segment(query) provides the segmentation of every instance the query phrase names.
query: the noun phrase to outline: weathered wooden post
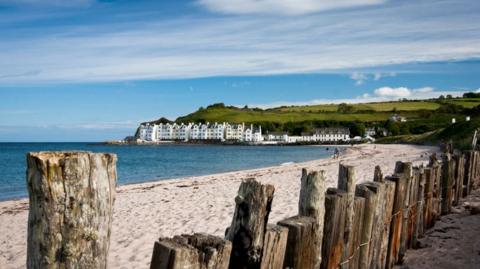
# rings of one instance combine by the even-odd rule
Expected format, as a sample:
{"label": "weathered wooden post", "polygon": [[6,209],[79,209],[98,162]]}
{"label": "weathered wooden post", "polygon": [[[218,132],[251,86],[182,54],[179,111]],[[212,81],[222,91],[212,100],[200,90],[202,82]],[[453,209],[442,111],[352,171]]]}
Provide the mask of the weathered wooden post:
{"label": "weathered wooden post", "polygon": [[457,206],[460,204],[460,199],[462,198],[463,190],[464,170],[465,168],[465,159],[463,154],[458,154],[460,155],[455,155],[453,156],[455,163],[455,176],[454,174],[455,181],[454,185],[455,187],[454,204],[452,205]]}
{"label": "weathered wooden post", "polygon": [[[355,196],[354,205],[354,213],[355,211],[353,222],[353,229],[352,242],[349,247],[350,247],[349,251],[350,255],[348,259],[342,261],[341,266],[345,268],[353,269],[357,269],[359,267],[360,255],[360,251],[363,227],[364,216],[365,202],[365,198],[361,197]],[[343,266],[347,264],[349,266]]]}
{"label": "weathered wooden post", "polygon": [[425,181],[425,190],[424,197],[425,195],[424,217],[424,227],[425,229],[430,228],[433,226],[433,220],[434,222],[433,213],[433,197],[434,177],[431,166],[424,169]]}
{"label": "weathered wooden post", "polygon": [[322,249],[322,254],[321,269],[337,269],[342,261],[344,243],[343,239],[344,235],[345,214],[347,206],[347,192],[333,188],[328,188],[325,198],[325,212],[324,235]]}
{"label": "weathered wooden post", "polygon": [[406,240],[405,245],[406,249],[412,248],[413,244],[413,238],[417,222],[418,202],[418,192],[420,176],[418,167],[413,167],[412,170],[411,184],[410,185],[408,207],[405,209],[408,213],[407,229],[406,230],[407,232],[405,240]]}
{"label": "weathered wooden post", "polygon": [[408,247],[409,233],[409,227],[408,223],[410,216],[410,200],[412,185],[412,163],[408,162],[404,162],[398,161],[395,167],[395,174],[400,175],[406,178],[406,184],[404,204],[403,208],[404,212],[402,222],[402,226],[400,242],[400,247],[399,252],[398,261],[402,261]]}
{"label": "weathered wooden post", "polygon": [[454,171],[454,163],[449,153],[445,153],[443,156],[442,169],[442,175],[441,179],[442,185],[442,194],[441,213],[442,215],[450,213],[452,205],[453,199],[452,194],[452,190]]}
{"label": "weathered wooden post", "polygon": [[395,182],[388,180],[384,181],[385,187],[385,200],[380,203],[384,206],[383,219],[381,225],[382,230],[381,235],[381,241],[379,253],[377,266],[374,268],[381,269],[385,268],[388,254],[389,243],[391,223],[392,214],[395,197],[395,189],[396,187]]}
{"label": "weathered wooden post", "polygon": [[370,185],[366,183],[356,185],[356,194],[357,196],[365,198],[365,203],[363,225],[360,248],[359,269],[366,269],[370,268],[371,257],[370,252],[373,241],[372,240],[372,233],[374,230],[375,221],[375,216],[377,209],[378,201],[378,189],[374,188]]}
{"label": "weathered wooden post", "polygon": [[[344,250],[342,254],[342,261],[345,261],[349,259],[351,255],[351,247],[353,230],[354,210],[355,187],[356,183],[354,167],[341,164],[339,166],[338,189],[344,191],[347,195],[347,199],[345,215],[344,232],[343,241],[344,239]],[[341,268],[348,268],[348,264],[347,264]]]}
{"label": "weathered wooden post", "polygon": [[471,189],[471,181],[473,177],[472,171],[473,173],[473,167],[474,151],[465,151],[464,156],[465,160],[463,186],[464,185],[462,196],[465,197],[470,194]]}
{"label": "weathered wooden post", "polygon": [[433,222],[434,224],[438,218],[439,220],[441,213],[441,209],[442,197],[441,199],[442,191],[442,183],[441,181],[442,167],[436,159],[431,161],[429,165],[432,169],[432,174],[434,182],[433,195],[433,211],[432,209],[433,217]]}
{"label": "weathered wooden post", "polygon": [[27,182],[29,195],[28,239],[27,250],[27,268],[107,268],[107,263],[116,183],[116,155],[110,154],[83,152],[39,152],[27,154]]}
{"label": "weathered wooden post", "polygon": [[278,225],[288,228],[288,233],[287,246],[285,255],[285,259],[283,264],[284,268],[299,269],[314,269],[317,258],[315,243],[314,244],[316,229],[316,221],[313,217],[299,216],[295,216],[278,222]]}
{"label": "weathered wooden post", "polygon": [[[379,182],[368,182],[361,184],[368,188],[376,196],[377,202],[374,208],[372,226],[369,245],[368,260],[368,268],[374,268],[381,267],[380,261],[381,247],[383,236],[385,219],[384,218],[386,195],[386,184]],[[368,208],[368,197],[367,200],[367,206],[366,211]]]}
{"label": "weathered wooden post", "polygon": [[176,236],[172,238],[161,238],[155,242],[150,269],[183,269],[187,268],[198,269],[228,269],[232,246],[231,242],[218,237],[204,234],[195,234],[193,235],[186,235]]}
{"label": "weathered wooden post", "polygon": [[235,199],[236,206],[233,218],[232,223],[226,234],[226,239],[232,242],[232,252],[230,258],[230,269],[253,269],[260,268],[265,234],[269,215],[271,208],[274,192],[274,187],[271,185],[264,185],[252,179],[247,179],[242,182],[239,189],[237,197]]}
{"label": "weathered wooden post", "polygon": [[390,231],[388,253],[387,257],[386,268],[392,268],[399,259],[400,248],[400,244],[402,229],[403,218],[406,189],[407,189],[407,177],[403,176],[395,175],[396,176],[387,177],[386,180],[391,181],[395,183],[395,193],[392,213],[390,225]]}
{"label": "weathered wooden post", "polygon": [[288,235],[288,229],[282,226],[269,224],[265,233],[265,238],[263,248],[262,260],[261,265],[261,269],[283,269],[283,265],[286,251]]}
{"label": "weathered wooden post", "polygon": [[299,204],[299,215],[306,216],[314,218],[316,222],[315,227],[314,247],[316,252],[315,268],[320,267],[321,261],[321,250],[323,237],[325,206],[325,178],[324,171],[314,172],[309,172],[305,169],[302,170],[301,185]]}
{"label": "weathered wooden post", "polygon": [[376,167],[375,165],[374,172],[374,180],[372,181],[377,182],[384,182],[384,179],[383,174],[381,170],[381,167],[377,165]]}
{"label": "weathered wooden post", "polygon": [[414,174],[418,181],[417,188],[415,215],[413,217],[415,218],[413,236],[411,242],[411,247],[416,248],[418,244],[418,239],[423,235],[424,231],[424,218],[425,196],[425,189],[426,179],[424,170],[423,166],[419,167],[414,167]]}
{"label": "weathered wooden post", "polygon": [[470,187],[471,190],[476,189],[479,187],[480,183],[480,152],[476,150],[474,150],[474,154],[473,167],[472,165],[473,170],[472,175],[473,177],[470,183],[471,184]]}

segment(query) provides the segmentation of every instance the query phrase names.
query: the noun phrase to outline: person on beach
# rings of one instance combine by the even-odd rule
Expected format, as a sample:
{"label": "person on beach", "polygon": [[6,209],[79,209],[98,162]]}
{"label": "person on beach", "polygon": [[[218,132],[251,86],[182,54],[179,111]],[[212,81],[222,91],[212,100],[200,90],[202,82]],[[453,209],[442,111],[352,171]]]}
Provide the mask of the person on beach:
{"label": "person on beach", "polygon": [[334,153],[334,159],[337,159],[339,156],[339,152],[338,148],[335,148]]}

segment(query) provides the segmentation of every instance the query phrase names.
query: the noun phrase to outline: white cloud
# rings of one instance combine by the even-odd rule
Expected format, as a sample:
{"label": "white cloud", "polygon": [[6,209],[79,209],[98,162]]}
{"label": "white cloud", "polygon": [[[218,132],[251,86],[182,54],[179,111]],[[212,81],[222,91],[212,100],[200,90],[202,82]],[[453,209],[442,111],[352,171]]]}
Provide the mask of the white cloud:
{"label": "white cloud", "polygon": [[412,91],[405,87],[392,88],[390,87],[382,87],[377,89],[373,92],[378,96],[382,97],[399,98],[405,98],[410,96],[412,92]]}
{"label": "white cloud", "polygon": [[424,87],[422,88],[414,89],[413,92],[418,93],[430,93],[434,91],[434,88],[430,87]]}
{"label": "white cloud", "polygon": [[[468,6],[466,0],[448,0],[432,2],[414,1],[399,4],[386,4],[376,8],[350,9],[339,12],[327,12],[296,17],[252,16],[187,17],[167,20],[142,20],[139,25],[134,18],[121,24],[61,25],[30,28],[0,28],[0,85],[39,83],[114,81],[126,81],[146,79],[167,79],[201,77],[312,73],[317,72],[334,72],[345,73],[367,67],[417,62],[443,61],[469,59],[480,56],[480,25],[470,22],[480,20],[480,10]],[[463,19],[467,14],[469,19]]]}
{"label": "white cloud", "polygon": [[478,93],[480,93],[480,88],[475,91]]}
{"label": "white cloud", "polygon": [[388,77],[395,77],[396,75],[396,73],[394,72],[383,73],[381,72],[375,72],[373,76],[373,79],[376,81],[380,80],[381,78]]}
{"label": "white cloud", "polygon": [[311,13],[327,10],[341,8],[345,8],[361,6],[379,4],[386,2],[386,0],[199,0],[198,3],[212,11],[231,14],[248,14],[255,13],[278,14],[282,14],[293,15]]}
{"label": "white cloud", "polygon": [[353,72],[350,77],[353,80],[355,80],[355,84],[358,86],[363,85],[366,79],[367,81],[368,77],[367,75],[360,72]]}

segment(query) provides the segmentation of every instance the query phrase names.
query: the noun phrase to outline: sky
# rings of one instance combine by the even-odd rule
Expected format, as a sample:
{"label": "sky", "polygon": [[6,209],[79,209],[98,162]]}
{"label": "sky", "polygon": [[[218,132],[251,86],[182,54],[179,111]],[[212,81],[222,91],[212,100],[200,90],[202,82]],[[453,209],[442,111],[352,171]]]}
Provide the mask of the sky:
{"label": "sky", "polygon": [[405,98],[427,98],[448,94],[458,96],[469,91],[480,91],[480,23],[480,1],[474,0],[256,0],[164,0],[160,1],[94,0],[0,0],[0,142],[49,141],[99,141],[120,139],[133,133],[140,122],[166,117],[172,119],[192,112],[203,106],[218,102],[240,106],[248,105],[265,108],[283,105],[378,101]]}

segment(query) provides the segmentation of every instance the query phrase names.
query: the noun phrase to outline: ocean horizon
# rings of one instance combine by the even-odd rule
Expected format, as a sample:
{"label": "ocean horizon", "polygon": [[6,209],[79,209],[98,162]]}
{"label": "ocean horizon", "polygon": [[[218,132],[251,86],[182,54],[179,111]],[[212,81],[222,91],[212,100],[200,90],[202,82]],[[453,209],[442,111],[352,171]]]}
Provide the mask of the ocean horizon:
{"label": "ocean horizon", "polygon": [[85,151],[114,153],[118,155],[117,169],[118,179],[117,184],[122,185],[149,182],[160,180],[197,176],[273,166],[291,162],[301,162],[330,157],[333,153],[333,146],[267,146],[191,145],[168,144],[160,145],[109,145],[91,142],[0,142],[0,201],[24,198],[28,196],[26,185],[26,156],[27,152],[46,151]]}

